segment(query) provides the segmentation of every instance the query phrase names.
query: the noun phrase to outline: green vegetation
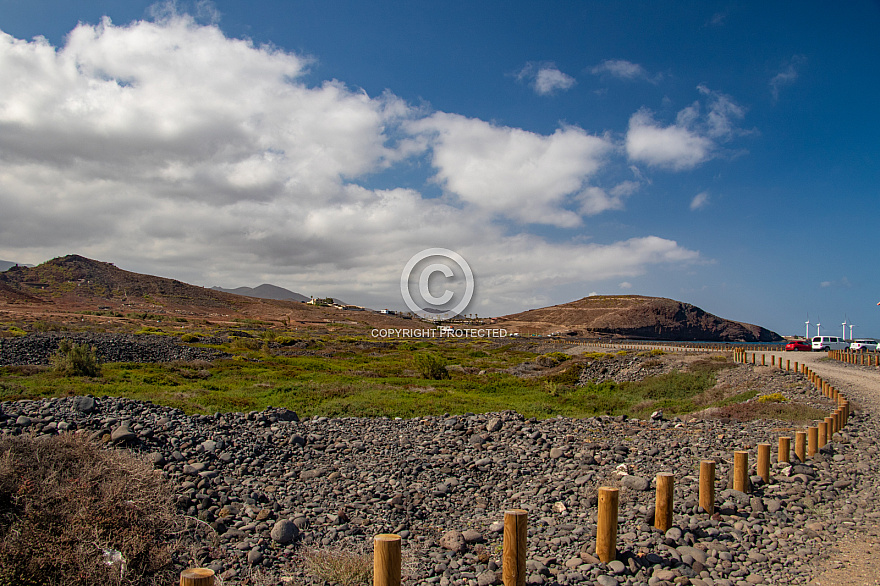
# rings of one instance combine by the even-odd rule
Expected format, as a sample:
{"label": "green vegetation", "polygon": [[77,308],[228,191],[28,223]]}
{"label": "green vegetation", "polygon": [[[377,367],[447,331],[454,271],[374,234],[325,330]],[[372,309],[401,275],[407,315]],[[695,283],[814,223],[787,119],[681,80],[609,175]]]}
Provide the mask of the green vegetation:
{"label": "green vegetation", "polygon": [[444,380],[450,378],[450,374],[446,368],[447,364],[446,360],[436,354],[429,352],[418,352],[413,355],[413,363],[416,370],[424,379],[437,380]]}
{"label": "green vegetation", "polygon": [[[93,349],[68,347],[55,358],[56,368],[0,366],[0,400],[81,394],[124,396],[178,407],[190,413],[261,410],[269,406],[290,408],[301,415],[414,417],[455,413],[515,410],[527,417],[585,417],[602,414],[643,417],[660,407],[669,415],[728,405],[733,400],[714,388],[717,370],[734,366],[722,356],[695,361],[687,372],[668,373],[635,382],[577,385],[587,363],[620,359],[614,354],[594,353],[575,356],[554,352],[540,355],[526,350],[526,343],[479,340],[380,341],[366,337],[346,335],[315,337],[279,331],[271,343],[264,330],[238,330],[224,345],[208,345],[197,342],[204,333],[174,333],[195,346],[222,350],[233,355],[228,359],[160,364],[110,363],[98,366]],[[509,369],[544,358],[551,364],[544,375],[518,377]],[[739,394],[740,402],[756,395],[757,391]],[[160,333],[158,329],[148,325],[141,333]]]}
{"label": "green vegetation", "polygon": [[51,359],[51,363],[55,373],[64,376],[77,377],[81,376],[92,377],[98,377],[101,373],[101,365],[94,348],[84,344],[74,344],[64,338],[60,343],[58,349]]}

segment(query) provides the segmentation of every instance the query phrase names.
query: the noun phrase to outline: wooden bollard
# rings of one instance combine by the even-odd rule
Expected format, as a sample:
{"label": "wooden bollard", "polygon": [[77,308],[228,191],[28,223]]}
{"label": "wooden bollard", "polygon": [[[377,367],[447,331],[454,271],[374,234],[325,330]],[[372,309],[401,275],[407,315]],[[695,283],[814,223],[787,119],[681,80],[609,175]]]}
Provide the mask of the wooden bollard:
{"label": "wooden bollard", "polygon": [[786,371],[790,371],[791,369],[791,362],[788,358],[786,361]]}
{"label": "wooden bollard", "polygon": [[213,570],[206,568],[190,568],[181,572],[179,586],[214,586],[215,578],[215,573]]}
{"label": "wooden bollard", "polygon": [[795,437],[795,454],[802,463],[806,460],[806,432],[798,431]]}
{"label": "wooden bollard", "polygon": [[790,462],[790,448],[791,438],[787,436],[780,436],[778,442],[778,462]]}
{"label": "wooden bollard", "polygon": [[766,365],[766,358],[765,354],[762,354],[761,365],[764,366]]}
{"label": "wooden bollard", "polygon": [[673,513],[674,474],[666,472],[657,473],[656,480],[655,517],[655,528],[659,529],[665,532],[672,527]]}
{"label": "wooden bollard", "polygon": [[522,509],[512,509],[504,512],[504,549],[501,559],[501,578],[505,586],[525,586],[526,580],[526,561],[529,539],[529,512]]}
{"label": "wooden bollard", "polygon": [[503,535],[502,578],[504,586],[524,586],[526,580],[527,536],[528,511],[520,509],[505,511]]}
{"label": "wooden bollard", "polygon": [[748,483],[748,451],[734,451],[734,466],[733,489],[742,492],[749,492]]}
{"label": "wooden bollard", "polygon": [[401,536],[394,534],[382,534],[374,536],[374,563],[373,586],[400,586],[401,582]]}
{"label": "wooden bollard", "polygon": [[832,437],[836,430],[834,424],[834,418],[830,415],[824,418],[826,425],[826,441],[830,442]]}
{"label": "wooden bollard", "polygon": [[601,487],[598,492],[598,513],[596,554],[600,561],[607,563],[616,559],[616,548],[618,517],[619,488]]}
{"label": "wooden bollard", "polygon": [[818,450],[818,427],[812,426],[807,429],[808,438],[807,455],[810,457],[814,456]]}
{"label": "wooden bollard", "polygon": [[818,448],[822,448],[827,442],[827,424],[824,420],[819,422],[817,426],[818,430],[817,436],[817,442]]}
{"label": "wooden bollard", "polygon": [[699,492],[699,506],[710,515],[714,514],[715,490],[715,472],[716,464],[714,460],[701,460],[700,467]]}
{"label": "wooden bollard", "polygon": [[771,445],[768,443],[761,443],[756,447],[758,448],[757,461],[757,474],[762,477],[764,483],[769,483],[770,455]]}

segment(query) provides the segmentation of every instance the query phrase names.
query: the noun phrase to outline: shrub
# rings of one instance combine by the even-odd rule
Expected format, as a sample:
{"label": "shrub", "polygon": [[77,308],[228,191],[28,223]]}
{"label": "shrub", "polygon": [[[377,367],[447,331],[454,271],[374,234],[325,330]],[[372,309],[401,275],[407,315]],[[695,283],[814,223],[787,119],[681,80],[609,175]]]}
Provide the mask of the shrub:
{"label": "shrub", "polygon": [[433,380],[441,380],[451,378],[446,368],[446,360],[435,354],[428,352],[418,352],[413,357],[414,368],[422,375],[422,378]]}
{"label": "shrub", "polygon": [[326,583],[337,584],[341,586],[367,586],[372,583],[373,559],[371,553],[360,551],[354,551],[350,548],[336,547],[306,551],[302,556],[303,564],[307,573],[316,578]]}
{"label": "shrub", "polygon": [[780,403],[788,401],[788,400],[785,396],[778,392],[762,396],[757,400],[761,403]]}
{"label": "shrub", "polygon": [[259,350],[262,346],[262,342],[258,339],[242,337],[233,337],[230,347],[233,349],[246,350]]}
{"label": "shrub", "polygon": [[[174,513],[171,490],[147,464],[124,452],[101,449],[81,435],[65,434],[45,439],[26,435],[0,437],[0,586],[25,585],[63,585],[124,584],[130,585],[169,584],[174,582],[174,558],[183,552],[183,542],[178,538],[182,522]],[[115,552],[122,555],[115,564],[104,563]]]}
{"label": "shrub", "polygon": [[538,364],[545,367],[551,367],[559,364],[572,358],[572,356],[568,354],[560,352],[552,352],[540,356],[536,359]]}
{"label": "shrub", "polygon": [[75,344],[64,338],[60,343],[56,352],[50,360],[54,370],[61,374],[69,376],[83,376],[96,377],[101,375],[101,367],[95,348],[85,344]]}
{"label": "shrub", "polygon": [[199,341],[199,336],[195,334],[191,333],[186,333],[181,336],[181,340],[182,342],[191,343],[195,343]]}

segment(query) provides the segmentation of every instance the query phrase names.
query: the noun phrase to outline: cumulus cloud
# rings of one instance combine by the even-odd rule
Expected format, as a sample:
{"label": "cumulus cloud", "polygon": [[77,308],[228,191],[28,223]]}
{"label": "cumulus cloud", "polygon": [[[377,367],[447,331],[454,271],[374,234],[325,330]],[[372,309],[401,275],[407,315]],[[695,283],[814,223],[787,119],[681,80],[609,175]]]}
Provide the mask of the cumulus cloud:
{"label": "cumulus cloud", "polygon": [[518,80],[528,82],[537,94],[544,96],[553,94],[559,91],[568,90],[576,84],[576,80],[558,69],[555,64],[547,62],[540,63],[536,62],[530,62],[525,65],[521,71],[516,74]]}
{"label": "cumulus cloud", "polygon": [[[173,277],[197,284],[235,286],[270,281],[309,294],[330,294],[366,304],[393,304],[402,267],[413,254],[427,247],[450,247],[471,261],[480,280],[476,301],[492,312],[522,309],[522,300],[545,286],[628,278],[660,265],[681,265],[697,260],[699,254],[671,240],[650,236],[609,243],[552,242],[529,233],[526,225],[537,223],[567,227],[581,226],[584,217],[620,207],[639,184],[625,181],[602,188],[592,182],[615,150],[611,140],[568,125],[547,136],[453,114],[417,112],[391,93],[371,97],[336,80],[310,85],[303,81],[311,60],[279,49],[225,36],[219,28],[173,13],[155,22],[80,24],[57,49],[41,38],[26,42],[0,32],[0,234],[4,234],[0,256],[34,263],[73,252],[116,263],[127,269]],[[369,189],[370,176],[423,158],[429,159],[446,195],[428,198],[417,188]]]}
{"label": "cumulus cloud", "polygon": [[622,59],[606,60],[591,69],[591,73],[598,75],[607,73],[616,78],[628,81],[647,81],[651,83],[658,83],[662,78],[661,74],[652,75],[641,65]]}
{"label": "cumulus cloud", "polygon": [[806,58],[801,55],[795,55],[785,64],[782,70],[769,80],[770,90],[774,100],[778,100],[781,89],[791,85],[796,81],[799,75],[799,71],[806,62]]}
{"label": "cumulus cloud", "polygon": [[645,163],[649,165],[678,171],[692,168],[718,155],[718,146],[735,136],[746,133],[738,128],[738,121],[744,117],[745,109],[735,103],[731,97],[701,85],[697,89],[704,97],[704,104],[698,100],[678,112],[675,123],[665,126],[656,121],[652,112],[644,107],[630,118],[625,144],[628,156],[634,161]]}
{"label": "cumulus cloud", "polygon": [[431,116],[408,124],[410,131],[429,137],[433,153],[432,162],[437,171],[435,179],[453,194],[471,206],[524,223],[539,223],[567,227],[579,226],[581,222],[580,214],[565,208],[568,199],[576,195],[593,213],[616,207],[601,190],[585,188],[585,181],[600,168],[603,158],[613,147],[607,138],[590,135],[576,127],[565,127],[548,136],[508,127],[497,126],[484,121],[446,113],[436,113]]}

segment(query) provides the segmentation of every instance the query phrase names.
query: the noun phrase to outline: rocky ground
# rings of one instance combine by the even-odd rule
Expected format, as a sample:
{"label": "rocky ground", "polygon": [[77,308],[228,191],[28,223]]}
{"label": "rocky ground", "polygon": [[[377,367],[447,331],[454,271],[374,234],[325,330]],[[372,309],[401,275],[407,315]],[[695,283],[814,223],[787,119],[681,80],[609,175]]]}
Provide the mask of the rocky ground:
{"label": "rocky ground", "polygon": [[[48,332],[46,333],[31,333],[23,337],[0,338],[0,365],[45,365],[58,348],[61,341],[66,339],[75,344],[86,344],[95,348],[101,362],[171,362],[177,360],[189,361],[194,360],[211,360],[227,355],[220,351],[195,347],[180,343],[176,337],[163,335],[67,332],[63,333]],[[219,340],[202,339],[206,343],[219,343]]]}
{"label": "rocky ground", "polygon": [[[72,429],[142,453],[177,487],[179,509],[210,524],[218,536],[195,553],[230,585],[262,572],[268,583],[311,580],[296,561],[303,551],[332,546],[368,547],[374,534],[393,532],[402,535],[409,583],[478,586],[500,583],[502,513],[509,508],[529,510],[528,584],[691,584],[696,585],[807,584],[823,561],[839,552],[838,539],[849,534],[877,535],[880,504],[877,488],[880,429],[874,408],[862,402],[846,429],[811,460],[793,465],[775,463],[777,437],[796,431],[780,421],[735,422],[712,419],[638,421],[613,418],[526,420],[514,412],[401,420],[344,418],[298,421],[294,413],[281,410],[190,417],[177,410],[125,399],[77,397],[1,403],[0,433],[54,433]],[[597,491],[601,485],[621,488],[618,561],[602,565],[594,556]],[[765,485],[755,476],[750,495],[727,488],[733,450],[749,449],[752,461],[759,442],[772,443],[774,458],[771,482]],[[652,529],[653,480],[658,471],[675,473],[675,526],[664,534]],[[697,508],[699,460],[716,459],[718,470],[716,514],[710,517]],[[788,382],[785,393],[805,393],[815,405],[832,406],[798,375],[743,365],[729,371],[732,377],[781,376]]]}

